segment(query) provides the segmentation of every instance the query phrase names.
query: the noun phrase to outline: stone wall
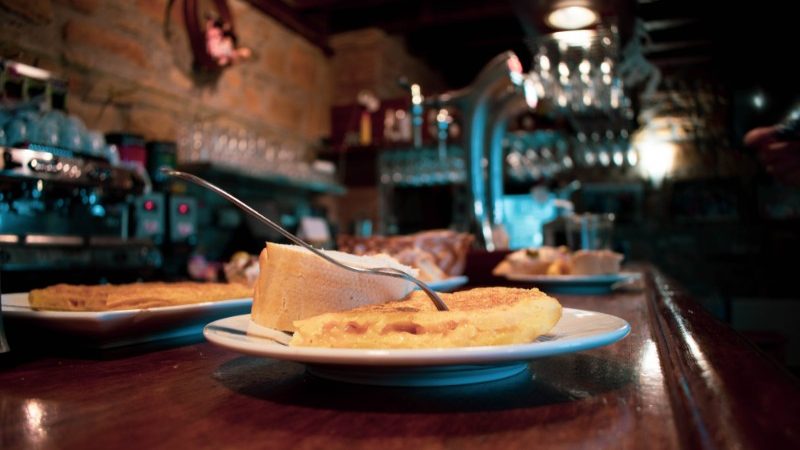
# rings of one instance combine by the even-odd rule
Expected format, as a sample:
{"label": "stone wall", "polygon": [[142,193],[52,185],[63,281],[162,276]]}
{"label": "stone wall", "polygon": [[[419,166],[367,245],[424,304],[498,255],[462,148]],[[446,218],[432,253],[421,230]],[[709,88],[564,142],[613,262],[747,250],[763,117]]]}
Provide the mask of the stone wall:
{"label": "stone wall", "polygon": [[139,133],[150,139],[175,140],[178,128],[184,123],[206,121],[237,128],[246,128],[270,138],[287,142],[292,147],[313,145],[330,131],[331,83],[330,60],[321,50],[242,0],[230,0],[239,42],[254,51],[253,59],[225,70],[217,79],[199,76],[191,71],[191,53],[182,18],[182,3],[176,1],[167,15],[167,0],[0,0],[0,56],[38,66],[55,72],[69,79],[68,110],[85,121],[88,127],[102,131],[125,131]]}

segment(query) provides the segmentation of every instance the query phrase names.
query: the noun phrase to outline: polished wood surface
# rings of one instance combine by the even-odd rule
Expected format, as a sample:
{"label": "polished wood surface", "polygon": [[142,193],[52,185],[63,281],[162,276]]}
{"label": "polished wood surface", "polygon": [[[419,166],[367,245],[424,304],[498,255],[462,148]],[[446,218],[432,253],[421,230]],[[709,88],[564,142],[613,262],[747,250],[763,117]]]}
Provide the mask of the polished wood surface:
{"label": "polished wood surface", "polygon": [[600,349],[531,361],[529,371],[505,380],[459,387],[417,388],[371,387],[324,381],[306,373],[303,365],[241,355],[201,342],[161,348],[141,347],[91,354],[15,350],[4,358],[0,381],[0,448],[349,448],[674,448],[799,447],[800,391],[789,375],[770,363],[734,333],[700,311],[692,301],[660,273],[648,270],[646,289],[595,296],[556,295],[564,306],[610,313],[631,322],[632,333],[622,341]]}
{"label": "polished wood surface", "polygon": [[685,292],[679,289],[661,274],[656,272],[653,276],[654,295],[650,315],[659,349],[677,422],[681,431],[682,444],[696,448],[800,448],[800,388],[796,379],[789,379],[789,375],[780,368],[765,359],[752,344],[709,315]]}

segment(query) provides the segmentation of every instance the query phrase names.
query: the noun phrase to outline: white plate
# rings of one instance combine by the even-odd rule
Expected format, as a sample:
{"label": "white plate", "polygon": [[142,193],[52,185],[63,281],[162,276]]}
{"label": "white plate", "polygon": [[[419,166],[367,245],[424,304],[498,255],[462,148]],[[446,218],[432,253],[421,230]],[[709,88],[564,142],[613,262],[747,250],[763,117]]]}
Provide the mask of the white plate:
{"label": "white plate", "polygon": [[[342,381],[363,384],[405,386],[435,386],[465,384],[506,378],[525,370],[530,359],[580,351],[607,345],[622,339],[630,332],[630,326],[625,320],[608,314],[565,308],[561,319],[551,332],[528,344],[435,349],[335,349],[312,347],[289,347],[273,337],[288,337],[285,333],[252,325],[248,314],[218,320],[204,327],[204,335],[212,343],[245,354],[306,363],[309,371],[321,377]],[[248,334],[248,329],[261,335],[274,336],[270,338]]]}
{"label": "white plate", "polygon": [[456,276],[440,280],[427,283],[432,289],[438,292],[449,292],[461,286],[466,284],[468,281],[468,276]]}
{"label": "white plate", "polygon": [[579,294],[601,294],[611,292],[615,283],[626,283],[635,281],[640,278],[640,274],[635,272],[622,272],[617,274],[597,275],[541,275],[519,274],[506,274],[504,278],[514,281],[530,283],[548,292],[558,293]]}
{"label": "white plate", "polygon": [[250,312],[252,299],[248,298],[165,307],[97,312],[44,311],[30,309],[27,293],[2,294],[2,313],[8,329],[9,336],[13,339],[13,333],[36,335],[31,333],[35,330],[54,333],[76,341],[85,346],[99,348],[107,348],[136,343],[200,334],[204,325],[216,319]]}

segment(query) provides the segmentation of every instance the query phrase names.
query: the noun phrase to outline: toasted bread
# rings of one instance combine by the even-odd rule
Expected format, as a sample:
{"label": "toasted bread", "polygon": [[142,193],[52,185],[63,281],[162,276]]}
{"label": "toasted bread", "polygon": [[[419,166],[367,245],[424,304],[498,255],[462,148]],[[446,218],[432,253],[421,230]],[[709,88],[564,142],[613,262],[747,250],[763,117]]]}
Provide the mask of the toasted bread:
{"label": "toasted bread", "polygon": [[419,291],[413,292],[404,300],[362,307],[349,311],[325,314],[294,322],[295,333],[289,345],[296,346],[351,348],[436,348],[499,345],[531,342],[539,336],[549,331],[560,320],[562,308],[558,301],[536,289],[527,289],[494,287],[490,288],[480,288],[448,294],[440,294],[449,307],[451,311],[437,311],[427,295]]}
{"label": "toasted bread", "polygon": [[33,289],[29,295],[29,303],[33,309],[68,311],[101,311],[135,309],[180,305],[252,297],[252,289],[236,283],[217,283],[183,282],[168,283],[164,282],[143,282],[117,285],[81,285],[59,284],[40,289]]}
{"label": "toasted bread", "polygon": [[[259,274],[256,282],[251,317],[256,324],[285,331],[294,331],[292,322],[327,312],[348,310],[361,306],[403,299],[415,286],[410,282],[396,278],[357,273],[340,268],[299,246],[268,243],[259,258]],[[357,256],[335,251],[325,251],[328,255],[348,265],[362,268],[391,267],[416,276],[417,270],[401,264],[387,255]]]}

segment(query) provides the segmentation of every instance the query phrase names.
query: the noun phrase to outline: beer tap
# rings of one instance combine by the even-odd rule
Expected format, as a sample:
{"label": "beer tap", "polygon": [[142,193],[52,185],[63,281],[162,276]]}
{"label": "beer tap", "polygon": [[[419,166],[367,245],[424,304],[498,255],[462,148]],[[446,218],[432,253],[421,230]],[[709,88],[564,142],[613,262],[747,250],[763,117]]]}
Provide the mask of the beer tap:
{"label": "beer tap", "polygon": [[414,148],[421,148],[423,140],[422,135],[424,120],[423,116],[424,112],[424,106],[425,99],[422,94],[422,90],[420,85],[416,83],[410,83],[407,78],[403,77],[398,79],[398,84],[410,93],[411,97],[411,103],[410,112],[412,120],[413,138],[413,144]]}

